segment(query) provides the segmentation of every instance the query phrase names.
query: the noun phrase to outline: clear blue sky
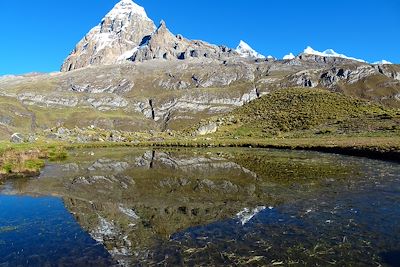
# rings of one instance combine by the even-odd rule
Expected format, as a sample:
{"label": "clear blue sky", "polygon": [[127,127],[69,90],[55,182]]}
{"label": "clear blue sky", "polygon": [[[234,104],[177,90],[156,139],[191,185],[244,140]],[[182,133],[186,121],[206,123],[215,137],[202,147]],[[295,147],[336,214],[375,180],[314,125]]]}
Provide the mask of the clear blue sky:
{"label": "clear blue sky", "polygon": [[[400,0],[297,1],[279,0],[249,0],[241,1],[219,0],[200,0],[196,1],[178,0],[169,1],[151,0],[136,0],[135,2],[145,7],[148,15],[157,23],[163,18],[172,32],[176,34],[180,33],[189,38],[200,39],[216,44],[224,44],[234,48],[242,38],[262,54],[274,56],[280,58],[289,52],[300,53],[308,44],[318,51],[332,48],[338,52],[372,62],[384,59],[400,64]],[[65,58],[84,35],[94,26],[98,24],[103,17],[119,0],[17,0],[0,0],[1,15],[0,74],[17,74],[29,72],[44,72],[57,71]]]}

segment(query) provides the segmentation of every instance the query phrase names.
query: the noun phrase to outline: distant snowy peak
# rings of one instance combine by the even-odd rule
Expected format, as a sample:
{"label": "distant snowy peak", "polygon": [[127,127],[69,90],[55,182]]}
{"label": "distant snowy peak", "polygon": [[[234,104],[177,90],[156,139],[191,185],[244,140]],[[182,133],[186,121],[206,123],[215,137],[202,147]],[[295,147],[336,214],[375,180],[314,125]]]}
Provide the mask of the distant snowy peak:
{"label": "distant snowy peak", "polygon": [[121,19],[132,16],[134,14],[150,20],[148,17],[146,12],[144,8],[135,3],[131,0],[121,0],[120,2],[116,4],[112,10],[108,13],[106,15],[103,19],[104,21],[107,17],[108,18],[112,20]]}
{"label": "distant snowy peak", "polygon": [[371,64],[375,65],[392,65],[393,63],[386,60],[382,60],[380,61],[378,61]]}
{"label": "distant snowy peak", "polygon": [[284,60],[291,60],[295,58],[294,54],[293,53],[289,53],[289,54],[284,56],[283,59]]}
{"label": "distant snowy peak", "polygon": [[[347,59],[356,61],[364,63],[368,63],[368,62],[362,59],[358,59],[353,57],[346,56],[346,55],[335,52],[333,49],[328,49],[322,52],[313,49],[313,48],[309,46],[299,55],[313,55],[323,57],[333,57]],[[375,62],[371,64],[376,65],[385,65],[394,64],[390,62],[385,60]],[[282,60],[291,60],[296,58],[294,54],[293,53],[289,53],[289,54],[284,56]]]}
{"label": "distant snowy peak", "polygon": [[241,40],[235,51],[241,55],[243,57],[259,58],[263,59],[266,57],[253,49],[245,42]]}
{"label": "distant snowy peak", "polygon": [[367,62],[364,60],[355,58],[346,56],[347,55],[337,53],[332,49],[328,49],[322,52],[315,50],[309,46],[303,51],[303,54],[314,55],[320,56],[323,57],[336,57],[341,58],[358,61],[361,62]]}

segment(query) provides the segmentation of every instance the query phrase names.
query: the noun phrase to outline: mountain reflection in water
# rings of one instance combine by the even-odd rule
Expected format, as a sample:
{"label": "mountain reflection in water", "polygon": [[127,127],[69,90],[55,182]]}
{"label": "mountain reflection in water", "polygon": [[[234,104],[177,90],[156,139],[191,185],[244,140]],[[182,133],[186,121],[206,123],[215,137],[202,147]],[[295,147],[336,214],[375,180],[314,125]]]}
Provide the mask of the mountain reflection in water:
{"label": "mountain reflection in water", "polygon": [[344,156],[318,153],[249,149],[197,149],[151,150],[124,149],[76,150],[66,162],[49,164],[38,179],[24,179],[6,182],[7,194],[32,195],[51,195],[60,197],[78,222],[94,239],[103,244],[115,260],[123,265],[140,264],[192,265],[243,264],[260,265],[281,264],[317,264],[360,265],[391,264],[383,255],[390,255],[390,251],[400,250],[400,227],[396,222],[400,221],[400,167],[396,164]]}

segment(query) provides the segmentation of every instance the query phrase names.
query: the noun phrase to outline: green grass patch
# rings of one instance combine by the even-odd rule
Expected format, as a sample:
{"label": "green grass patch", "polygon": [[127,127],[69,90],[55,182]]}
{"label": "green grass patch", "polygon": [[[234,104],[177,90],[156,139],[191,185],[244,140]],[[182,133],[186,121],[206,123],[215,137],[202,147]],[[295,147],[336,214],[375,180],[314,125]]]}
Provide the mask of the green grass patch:
{"label": "green grass patch", "polygon": [[13,164],[9,163],[5,163],[4,165],[3,163],[2,169],[4,173],[8,174],[12,173],[13,168]]}
{"label": "green grass patch", "polygon": [[49,148],[48,157],[50,161],[60,161],[64,160],[68,158],[68,153],[64,146],[52,146]]}
{"label": "green grass patch", "polygon": [[[219,125],[219,132],[209,135],[215,138],[296,138],[326,136],[338,136],[342,135],[363,136],[371,134],[375,136],[400,136],[400,110],[383,106],[379,104],[320,89],[299,89],[295,88],[279,90],[255,100],[246,105],[235,110],[225,116],[209,119]],[[188,129],[186,133],[193,133],[200,125]],[[208,121],[201,124],[210,123]]]}
{"label": "green grass patch", "polygon": [[45,165],[45,161],[41,159],[32,159],[24,162],[24,167],[29,170],[36,172],[40,171]]}

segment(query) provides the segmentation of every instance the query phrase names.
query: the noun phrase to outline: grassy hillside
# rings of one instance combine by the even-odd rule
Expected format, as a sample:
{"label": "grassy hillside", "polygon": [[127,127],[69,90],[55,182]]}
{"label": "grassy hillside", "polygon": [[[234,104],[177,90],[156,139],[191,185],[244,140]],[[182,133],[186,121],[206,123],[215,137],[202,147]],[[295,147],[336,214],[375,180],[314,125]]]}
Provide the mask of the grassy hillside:
{"label": "grassy hillside", "polygon": [[226,116],[211,120],[218,124],[219,128],[215,136],[236,138],[245,137],[299,137],[321,135],[399,135],[400,131],[400,110],[387,107],[341,94],[318,89],[285,89],[271,93],[235,110]]}
{"label": "grassy hillside", "polygon": [[400,102],[394,96],[399,94],[399,87],[400,83],[391,81],[386,76],[382,75],[372,75],[355,83],[351,84],[341,84],[338,89],[345,94],[351,96],[357,97],[368,100],[383,104],[386,106],[397,108],[400,108]]}

